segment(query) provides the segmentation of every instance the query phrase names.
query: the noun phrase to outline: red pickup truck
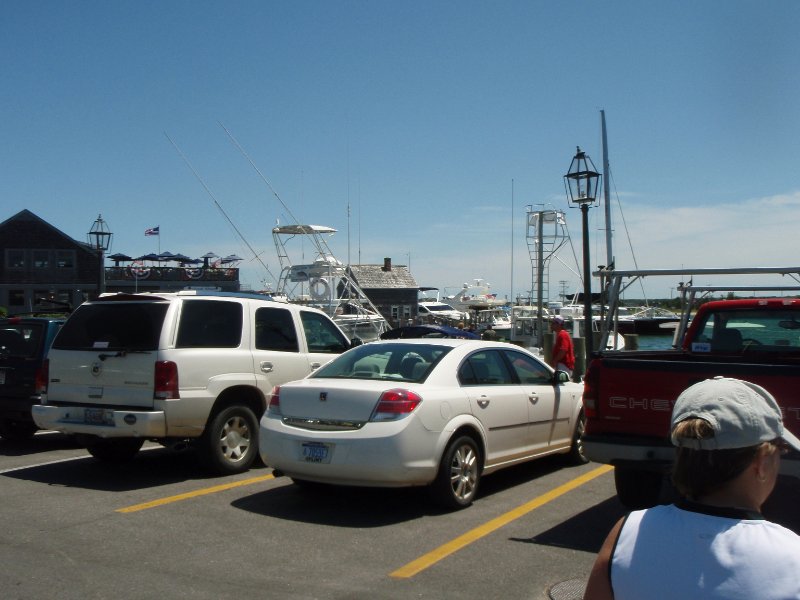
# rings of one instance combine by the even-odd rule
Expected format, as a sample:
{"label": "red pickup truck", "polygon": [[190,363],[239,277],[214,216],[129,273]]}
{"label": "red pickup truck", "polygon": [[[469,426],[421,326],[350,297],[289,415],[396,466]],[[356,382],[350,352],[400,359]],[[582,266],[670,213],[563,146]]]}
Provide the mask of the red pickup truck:
{"label": "red pickup truck", "polygon": [[[690,385],[713,376],[728,376],[757,383],[773,393],[782,409],[785,426],[800,437],[800,298],[757,298],[756,299],[711,301],[700,307],[683,335],[679,332],[675,349],[656,351],[608,351],[595,354],[586,373],[583,402],[587,422],[582,440],[586,455],[593,461],[614,465],[617,494],[622,503],[631,508],[645,508],[664,500],[670,488],[664,484],[674,453],[669,437],[670,414],[677,396]],[[795,452],[782,460],[782,473],[800,477],[800,455]]]}

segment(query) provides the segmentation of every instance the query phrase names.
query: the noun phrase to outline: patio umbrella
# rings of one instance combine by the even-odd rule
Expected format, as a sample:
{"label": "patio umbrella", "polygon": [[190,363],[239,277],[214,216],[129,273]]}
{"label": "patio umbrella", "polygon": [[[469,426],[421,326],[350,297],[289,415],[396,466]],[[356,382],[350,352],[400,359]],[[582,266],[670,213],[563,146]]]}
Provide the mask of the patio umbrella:
{"label": "patio umbrella", "polygon": [[244,259],[234,254],[232,254],[221,259],[221,263],[223,264],[227,264],[240,261]]}
{"label": "patio umbrella", "polygon": [[191,260],[194,260],[187,256],[180,253],[177,253],[172,256],[171,260],[181,263],[189,263],[193,261]]}
{"label": "patio umbrella", "polygon": [[158,261],[160,260],[159,255],[152,253],[140,256],[135,259],[137,261],[147,260],[154,261]]}
{"label": "patio umbrella", "polygon": [[166,251],[164,251],[157,255],[159,257],[156,259],[162,262],[166,262],[174,260],[174,254],[170,252]]}
{"label": "patio umbrella", "polygon": [[219,256],[212,252],[208,252],[199,258],[203,259],[203,263],[205,268],[207,268],[209,264],[209,260],[212,258],[219,258],[217,257]]}
{"label": "patio umbrella", "polygon": [[131,261],[134,259],[127,255],[120,253],[116,253],[106,257],[115,262],[115,266],[119,266],[119,263],[123,261]]}

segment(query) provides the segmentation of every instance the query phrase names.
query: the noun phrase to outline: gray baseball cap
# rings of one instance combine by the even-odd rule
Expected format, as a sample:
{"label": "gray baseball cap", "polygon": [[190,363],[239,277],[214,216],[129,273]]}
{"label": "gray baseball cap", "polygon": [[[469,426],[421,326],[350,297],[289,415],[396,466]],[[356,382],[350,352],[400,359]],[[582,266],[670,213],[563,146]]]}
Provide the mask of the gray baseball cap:
{"label": "gray baseball cap", "polygon": [[710,450],[744,448],[780,438],[800,452],[800,440],[783,426],[781,410],[773,396],[759,385],[732,378],[716,377],[692,385],[681,393],[673,407],[671,427],[689,418],[700,418],[708,422],[714,430],[714,437],[702,440],[672,437],[673,446]]}

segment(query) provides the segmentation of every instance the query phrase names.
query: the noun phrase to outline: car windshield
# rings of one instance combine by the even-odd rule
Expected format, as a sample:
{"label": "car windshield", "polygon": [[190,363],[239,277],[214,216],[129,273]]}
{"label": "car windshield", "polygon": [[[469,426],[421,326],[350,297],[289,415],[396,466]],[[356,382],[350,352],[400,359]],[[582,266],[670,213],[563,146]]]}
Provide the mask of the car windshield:
{"label": "car windshield", "polygon": [[452,348],[448,346],[421,344],[365,344],[347,352],[318,370],[310,377],[317,378],[364,379],[394,380],[419,383],[425,380],[436,365]]}

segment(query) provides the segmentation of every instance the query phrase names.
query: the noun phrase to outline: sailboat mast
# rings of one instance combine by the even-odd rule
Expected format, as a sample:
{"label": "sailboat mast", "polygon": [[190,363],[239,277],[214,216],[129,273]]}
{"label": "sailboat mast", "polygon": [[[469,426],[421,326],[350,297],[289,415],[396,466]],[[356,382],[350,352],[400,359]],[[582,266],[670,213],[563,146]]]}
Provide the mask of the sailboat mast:
{"label": "sailboat mast", "polygon": [[604,187],[605,217],[607,266],[613,265],[614,259],[612,249],[611,207],[610,202],[609,163],[605,115],[604,110],[601,110],[601,122],[603,155],[603,175]]}

